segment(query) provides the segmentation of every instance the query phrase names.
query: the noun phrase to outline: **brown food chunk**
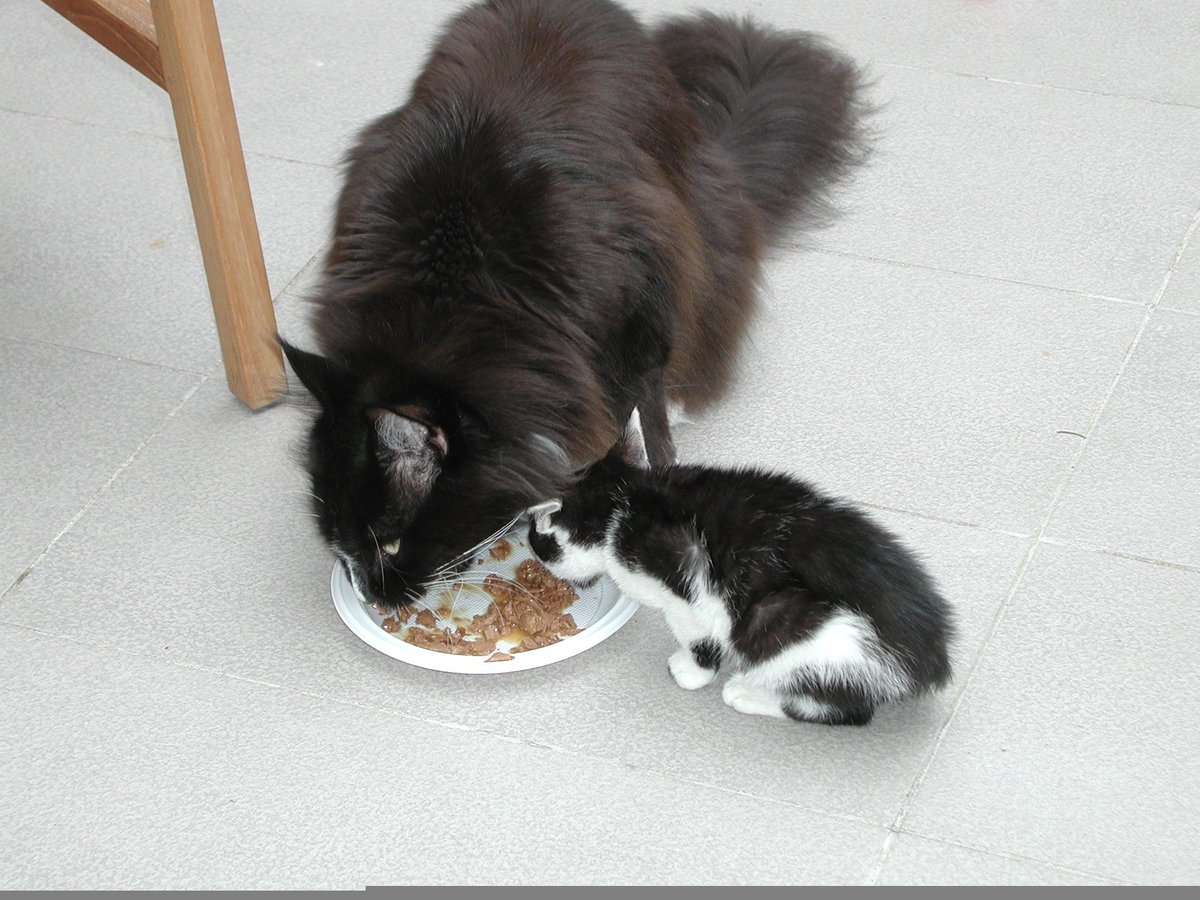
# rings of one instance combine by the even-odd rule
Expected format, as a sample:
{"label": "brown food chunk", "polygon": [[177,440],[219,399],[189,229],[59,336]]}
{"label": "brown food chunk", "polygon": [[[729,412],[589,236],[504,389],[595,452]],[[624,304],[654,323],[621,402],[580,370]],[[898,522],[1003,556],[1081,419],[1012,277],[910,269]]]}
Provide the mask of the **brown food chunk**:
{"label": "brown food chunk", "polygon": [[[556,578],[536,560],[525,560],[518,567],[515,581],[490,572],[481,585],[494,601],[485,612],[461,623],[461,630],[452,627],[438,628],[436,615],[428,609],[418,610],[414,626],[409,626],[407,640],[415,646],[446,653],[478,656],[495,655],[497,642],[503,640],[517,652],[547,646],[579,631],[574,619],[564,611],[579,599],[571,585]],[[441,598],[439,613],[441,620],[449,619],[454,596],[446,592]]]}
{"label": "brown food chunk", "polygon": [[392,617],[387,617],[382,622],[382,628],[389,633],[395,633],[399,631],[402,626],[400,621],[396,618]]}
{"label": "brown food chunk", "polygon": [[504,539],[500,539],[491,547],[489,552],[491,557],[496,560],[501,561],[505,560],[511,555],[513,548],[510,542]]}
{"label": "brown food chunk", "polygon": [[456,646],[456,652],[463,654],[475,656],[487,656],[496,650],[495,641],[479,640],[473,641],[465,641]]}
{"label": "brown food chunk", "polygon": [[447,643],[445,633],[440,630],[429,630],[413,628],[409,630],[408,641],[416,646],[431,649],[444,649]]}
{"label": "brown food chunk", "polygon": [[530,558],[522,561],[517,567],[516,574],[518,583],[530,588],[538,587],[548,579],[554,578],[538,560]]}
{"label": "brown food chunk", "polygon": [[516,658],[512,655],[501,651],[496,651],[484,661],[488,662],[507,661]]}
{"label": "brown food chunk", "polygon": [[533,594],[546,606],[552,606],[561,611],[578,600],[578,595],[571,585],[554,577],[540,562],[534,559],[526,559],[519,564],[516,573],[517,582]]}
{"label": "brown food chunk", "polygon": [[493,573],[486,576],[482,586],[485,591],[492,596],[497,603],[510,603],[523,592],[520,585],[509,581]]}
{"label": "brown food chunk", "polygon": [[517,568],[515,583],[496,575],[489,575],[482,586],[495,600],[488,612],[472,620],[471,629],[482,633],[490,639],[495,636],[515,645],[516,651],[541,648],[579,631],[573,618],[563,611],[578,600],[578,595],[570,585],[556,578],[536,560],[524,560]]}

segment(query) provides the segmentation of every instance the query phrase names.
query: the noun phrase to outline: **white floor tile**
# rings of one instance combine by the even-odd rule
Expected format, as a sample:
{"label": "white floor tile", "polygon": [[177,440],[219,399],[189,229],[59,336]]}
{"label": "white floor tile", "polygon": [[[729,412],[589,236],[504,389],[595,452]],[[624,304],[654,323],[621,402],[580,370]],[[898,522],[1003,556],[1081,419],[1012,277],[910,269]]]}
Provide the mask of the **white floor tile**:
{"label": "white floor tile", "polygon": [[877,123],[881,133],[876,158],[845,195],[850,214],[817,241],[818,247],[1144,302],[1152,301],[1198,208],[1195,172],[1200,169],[1200,109],[1161,106],[1133,100],[1042,89],[950,75],[894,68],[883,71],[874,93],[886,106]]}
{"label": "white floor tile", "polygon": [[1032,534],[1078,450],[1078,442],[1096,413],[1145,312],[1140,306],[827,254],[793,253],[782,253],[770,269],[762,317],[752,335],[741,378],[730,395],[695,426],[681,431],[677,442],[684,459],[739,464],[748,461],[785,469],[857,500]]}
{"label": "white floor tile", "polygon": [[1068,484],[1048,530],[1049,536],[1140,556],[1200,567],[1200,428],[1200,317],[1161,310],[1155,312],[1101,419],[1089,447]]}
{"label": "white floor tile", "polygon": [[1197,782],[1192,750],[1200,715],[1193,696],[1200,672],[1194,649],[1200,639],[1200,574],[1061,548],[1042,547],[1013,599],[904,823],[917,833],[1110,877],[1141,883],[1194,883],[1200,872],[1192,847],[1200,818],[1195,802]]}
{"label": "white floor tile", "polygon": [[1066,871],[1041,864],[992,854],[904,833],[897,836],[876,883],[883,885],[1003,885],[1007,886],[1080,885],[1103,885],[1117,883],[1105,879]]}
{"label": "white floor tile", "polygon": [[1200,228],[1197,228],[1192,234],[1168,283],[1160,303],[1160,307],[1200,314]]}
{"label": "white floor tile", "polygon": [[[0,172],[0,200],[10,221],[21,223],[0,233],[0,284],[4,285],[0,336],[43,340],[204,373],[220,360],[215,325],[178,146],[173,141],[20,114],[0,112],[0,152],[9,163]],[[251,156],[247,162],[269,282],[274,292],[281,291],[326,240],[336,182],[335,170]]]}
{"label": "white floor tile", "polygon": [[3,514],[0,523],[0,595],[11,585],[178,404],[199,381],[200,377],[50,346],[0,339],[0,479]]}
{"label": "white floor tile", "polygon": [[883,828],[815,815],[789,806],[703,789],[621,766],[337,703],[6,627],[0,629],[0,710],[4,714],[1,813],[9,826],[0,878],[5,888],[176,889],[360,888],[372,884],[552,884],[829,883],[861,880],[883,841]]}

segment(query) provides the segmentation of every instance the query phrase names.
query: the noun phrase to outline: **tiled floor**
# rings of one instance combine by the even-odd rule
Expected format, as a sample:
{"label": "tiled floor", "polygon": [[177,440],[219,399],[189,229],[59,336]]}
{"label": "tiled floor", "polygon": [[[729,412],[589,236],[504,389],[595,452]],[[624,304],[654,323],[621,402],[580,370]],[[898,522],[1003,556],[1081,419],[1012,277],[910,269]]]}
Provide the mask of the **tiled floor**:
{"label": "tiled floor", "polygon": [[[825,31],[873,67],[883,138],[875,162],[844,195],[848,213],[836,226],[774,254],[750,358],[728,401],[678,437],[686,458],[780,465],[864,502],[923,554],[960,611],[959,679],[945,696],[885,712],[869,729],[828,729],[736,716],[711,691],[679,692],[664,670],[671,643],[663,623],[645,611],[598,649],[551,668],[484,681],[412,670],[367,648],[341,626],[327,596],[331,561],[305,516],[297,454],[304,413],[291,402],[251,415],[226,393],[166,97],[35,1],[0,0],[0,456],[0,822],[0,887],[354,887],[369,883],[466,882],[1195,883],[1200,808],[1200,310],[1200,8],[1191,0],[716,1],[780,25]],[[303,333],[300,298],[326,236],[338,154],[359,123],[399,102],[450,2],[226,2],[218,6],[272,286],[284,331]],[[640,0],[648,17],[694,4]]]}

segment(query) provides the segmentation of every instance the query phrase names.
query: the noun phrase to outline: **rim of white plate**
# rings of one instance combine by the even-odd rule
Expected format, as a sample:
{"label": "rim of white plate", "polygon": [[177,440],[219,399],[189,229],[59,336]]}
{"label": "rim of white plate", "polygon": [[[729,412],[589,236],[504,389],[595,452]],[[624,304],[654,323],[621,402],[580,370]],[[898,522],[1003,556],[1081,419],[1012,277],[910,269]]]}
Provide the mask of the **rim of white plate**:
{"label": "rim of white plate", "polygon": [[603,578],[598,586],[607,596],[603,602],[612,604],[595,621],[577,633],[545,647],[513,654],[513,659],[487,662],[486,658],[444,653],[415,646],[384,630],[353,586],[341,561],[335,563],[331,577],[331,594],[336,611],[351,632],[373,648],[395,659],[426,669],[463,674],[499,674],[532,669],[562,661],[588,650],[615,634],[637,612],[638,604],[622,594],[610,580]]}

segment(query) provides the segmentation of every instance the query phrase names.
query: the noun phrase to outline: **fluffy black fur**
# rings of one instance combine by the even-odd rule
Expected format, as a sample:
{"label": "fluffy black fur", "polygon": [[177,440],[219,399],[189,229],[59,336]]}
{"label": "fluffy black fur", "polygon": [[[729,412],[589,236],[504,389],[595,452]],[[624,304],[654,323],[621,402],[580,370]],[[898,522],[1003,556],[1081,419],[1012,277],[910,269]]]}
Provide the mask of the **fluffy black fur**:
{"label": "fluffy black fur", "polygon": [[[675,456],[665,411],[669,399],[695,410],[723,390],[754,306],[754,288],[764,244],[788,222],[821,210],[825,189],[845,174],[861,152],[858,70],[812,36],[779,33],[714,16],[679,20],[647,33],[624,8],[606,0],[489,0],[454,17],[435,46],[405,105],[366,127],[350,155],[333,238],[312,318],[319,354],[284,345],[294,371],[321,403],[308,448],[316,511],[324,534],[366,594],[387,605],[403,605],[434,575],[537,499],[562,492],[578,467],[602,457],[635,404],[643,411],[652,458],[662,464]],[[409,463],[433,477],[410,477]]]}

